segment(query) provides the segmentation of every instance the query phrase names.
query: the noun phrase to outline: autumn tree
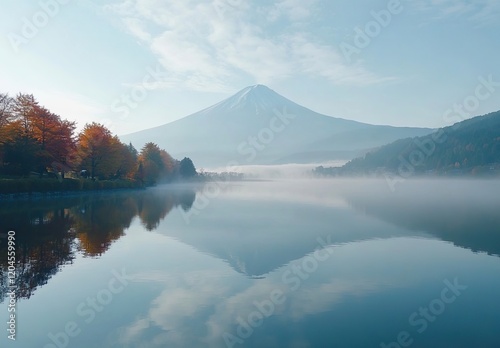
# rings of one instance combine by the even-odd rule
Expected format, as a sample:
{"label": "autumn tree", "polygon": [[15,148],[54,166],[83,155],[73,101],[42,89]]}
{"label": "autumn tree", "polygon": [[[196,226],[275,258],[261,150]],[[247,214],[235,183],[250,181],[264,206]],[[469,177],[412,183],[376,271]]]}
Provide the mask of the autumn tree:
{"label": "autumn tree", "polygon": [[3,163],[4,148],[4,144],[9,141],[9,133],[7,132],[7,128],[12,118],[12,113],[13,109],[14,101],[9,95],[4,93],[0,93],[0,164]]}
{"label": "autumn tree", "polygon": [[0,93],[0,130],[6,125],[8,124],[11,118],[13,113],[14,99],[9,96],[8,94],[4,93]]}
{"label": "autumn tree", "polygon": [[148,142],[142,148],[139,156],[139,160],[142,167],[142,178],[147,185],[155,184],[160,176],[164,169],[164,166],[161,153],[161,150],[158,145],[152,142]]}
{"label": "autumn tree", "polygon": [[75,143],[73,137],[75,126],[74,122],[63,120],[58,116],[39,104],[33,96],[28,94],[19,94],[13,99],[4,94],[0,94],[0,127],[2,163],[6,163],[10,174],[28,174],[32,170],[36,170],[41,174],[56,163],[61,170],[66,169],[75,150]]}
{"label": "autumn tree", "polygon": [[14,116],[19,123],[21,134],[20,132],[20,136],[25,139],[33,138],[33,130],[34,132],[33,122],[32,122],[35,116],[36,109],[40,106],[32,94],[23,94],[19,93],[16,97],[13,108],[13,112]]}
{"label": "autumn tree", "polygon": [[52,137],[46,146],[47,150],[50,155],[51,165],[53,169],[57,169],[62,172],[64,178],[64,172],[73,168],[77,160],[76,143],[74,133],[76,126],[75,122],[64,120],[59,120],[59,121],[52,133]]}
{"label": "autumn tree", "polygon": [[28,175],[30,171],[36,168],[38,163],[39,147],[36,140],[33,135],[33,119],[35,112],[35,108],[39,106],[33,95],[19,94],[15,99],[10,102],[8,120],[6,125],[2,127],[3,143],[3,163],[7,165],[7,174]]}
{"label": "autumn tree", "polygon": [[90,124],[86,124],[78,138],[78,153],[80,160],[80,165],[81,169],[89,169],[91,178],[93,179],[97,176],[105,177],[115,173],[119,165],[117,139],[114,138],[108,128],[101,124],[94,122]]}
{"label": "autumn tree", "polygon": [[35,105],[32,118],[33,130],[33,136],[40,146],[40,151],[38,156],[41,167],[41,172],[50,166],[62,171],[67,168],[71,161],[71,157],[75,151],[75,143],[73,138],[73,134],[75,129],[75,123],[65,120],[64,121],[57,115],[51,112],[46,108]]}
{"label": "autumn tree", "polygon": [[163,173],[160,174],[167,180],[171,180],[175,177],[178,164],[178,161],[173,158],[169,153],[162,149],[161,151],[160,149],[160,155],[162,160],[163,166]]}
{"label": "autumn tree", "polygon": [[39,143],[42,149],[44,151],[48,142],[60,121],[60,117],[52,113],[46,108],[35,105],[32,114],[30,122],[32,125],[33,136]]}
{"label": "autumn tree", "polygon": [[14,98],[4,93],[0,93],[0,169],[3,174],[28,175],[37,170],[41,177],[48,169],[62,173],[63,177],[65,171],[75,169],[87,169],[91,178],[123,178],[136,179],[147,185],[151,185],[161,181],[170,181],[180,175],[187,178],[197,174],[192,161],[187,158],[180,162],[175,159],[166,151],[159,148],[157,144],[150,142],[144,145],[139,154],[132,144],[125,145],[103,125],[95,122],[85,125],[84,129],[75,137],[75,123],[64,119],[38,103],[32,94],[19,94]]}
{"label": "autumn tree", "polygon": [[117,173],[116,172],[117,177],[124,177],[132,179],[135,175],[137,170],[138,152],[132,144],[126,145],[120,142],[119,151],[119,155],[121,159]]}
{"label": "autumn tree", "polygon": [[7,142],[3,144],[3,172],[10,175],[29,175],[30,171],[34,170],[38,167],[38,152],[39,148],[38,145],[34,139],[29,137],[24,137],[17,133],[19,130],[19,123],[16,122],[8,125],[8,133],[13,137]]}
{"label": "autumn tree", "polygon": [[175,176],[177,171],[178,161],[173,158],[170,154],[163,149],[160,149],[156,143],[149,142],[142,148],[139,157],[139,167],[138,172],[142,175],[141,177],[145,182],[147,184],[153,184],[161,180],[164,181],[171,181]]}

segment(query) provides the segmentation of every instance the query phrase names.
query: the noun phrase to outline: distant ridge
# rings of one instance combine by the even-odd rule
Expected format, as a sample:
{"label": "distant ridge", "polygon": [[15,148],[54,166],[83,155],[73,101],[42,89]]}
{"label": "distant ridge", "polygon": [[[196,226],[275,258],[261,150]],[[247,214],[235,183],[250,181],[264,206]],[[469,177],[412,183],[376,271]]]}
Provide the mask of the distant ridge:
{"label": "distant ridge", "polygon": [[365,174],[377,172],[390,172],[404,177],[419,173],[436,174],[455,174],[500,175],[500,111],[482,116],[478,116],[439,130],[427,136],[403,139],[393,142],[348,163],[337,172],[345,174]]}
{"label": "distant ridge", "polygon": [[130,142],[139,149],[148,141],[153,141],[177,158],[188,156],[199,166],[206,167],[223,166],[229,162],[241,165],[248,164],[303,163],[340,159],[348,160],[365,153],[370,149],[390,142],[400,138],[429,134],[431,129],[382,126],[377,126],[319,114],[284,97],[264,85],[256,85],[246,87],[230,97],[212,106],[173,122],[157,127],[122,136],[121,141]]}

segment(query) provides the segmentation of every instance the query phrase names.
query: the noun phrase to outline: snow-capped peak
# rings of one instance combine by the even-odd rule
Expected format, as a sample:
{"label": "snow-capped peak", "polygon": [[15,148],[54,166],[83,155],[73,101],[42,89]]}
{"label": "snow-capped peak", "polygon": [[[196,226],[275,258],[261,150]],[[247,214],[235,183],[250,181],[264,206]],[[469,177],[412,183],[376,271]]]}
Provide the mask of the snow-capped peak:
{"label": "snow-capped peak", "polygon": [[285,104],[293,103],[272,90],[266,86],[258,84],[257,85],[249,86],[241,90],[234,95],[221,102],[213,107],[220,111],[226,110],[247,109],[255,110],[255,114],[259,114],[264,111],[272,110],[275,108],[280,108]]}

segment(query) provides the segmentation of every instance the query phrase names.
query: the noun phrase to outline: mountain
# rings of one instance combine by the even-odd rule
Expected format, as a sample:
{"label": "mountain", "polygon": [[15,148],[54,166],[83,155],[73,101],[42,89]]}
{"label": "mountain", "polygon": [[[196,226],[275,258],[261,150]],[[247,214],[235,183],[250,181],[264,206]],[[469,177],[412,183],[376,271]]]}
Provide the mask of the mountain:
{"label": "mountain", "polygon": [[373,125],[322,115],[289,100],[263,85],[254,85],[246,88],[217,104],[173,122],[157,127],[122,136],[121,140],[140,148],[148,141],[154,142],[171,153],[175,158],[190,157],[199,166],[222,166],[232,161],[241,164],[310,163],[327,160],[342,159],[348,160],[365,153],[370,149],[401,138],[429,134],[431,129],[383,126]]}
{"label": "mountain", "polygon": [[403,139],[384,146],[375,151],[367,153],[364,157],[354,159],[341,168],[334,171],[344,174],[366,174],[376,172],[390,172],[405,176],[415,173],[460,174],[498,174],[500,170],[500,111],[485,115],[472,118],[441,129],[427,136]]}

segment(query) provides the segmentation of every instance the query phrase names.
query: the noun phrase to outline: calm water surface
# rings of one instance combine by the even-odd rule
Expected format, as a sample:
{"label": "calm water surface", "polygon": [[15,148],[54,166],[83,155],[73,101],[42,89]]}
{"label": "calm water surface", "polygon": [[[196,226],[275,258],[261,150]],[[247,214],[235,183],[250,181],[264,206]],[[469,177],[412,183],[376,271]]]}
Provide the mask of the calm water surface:
{"label": "calm water surface", "polygon": [[[0,202],[1,233],[16,231],[16,277],[9,283],[6,235],[0,239],[0,318],[4,324],[0,339],[0,347],[386,347],[500,347],[500,181],[410,181],[398,184],[392,193],[385,181],[325,180],[286,180],[239,183],[209,184],[203,188],[186,185],[159,187],[153,190],[30,201]],[[16,341],[7,338],[11,284],[16,297]]]}

